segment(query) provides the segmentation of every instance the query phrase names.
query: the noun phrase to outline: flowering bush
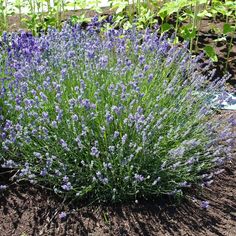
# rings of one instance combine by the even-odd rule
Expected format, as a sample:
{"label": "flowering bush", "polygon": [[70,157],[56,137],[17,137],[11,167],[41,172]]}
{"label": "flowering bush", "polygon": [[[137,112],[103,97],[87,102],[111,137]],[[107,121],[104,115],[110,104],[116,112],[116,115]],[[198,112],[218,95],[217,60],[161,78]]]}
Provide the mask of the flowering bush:
{"label": "flowering bush", "polygon": [[[46,36],[35,37],[23,32],[9,35],[4,34],[2,38],[0,59],[1,87],[0,107],[1,111],[0,121],[1,131],[1,152],[2,168],[18,168],[18,177],[28,179],[32,182],[39,182],[51,187],[58,193],[66,194],[71,197],[85,198],[89,197],[97,200],[112,201],[123,201],[129,199],[146,198],[163,194],[181,194],[182,189],[199,180],[209,181],[213,174],[202,174],[210,168],[223,163],[229,157],[231,138],[227,127],[233,122],[232,118],[227,124],[216,122],[211,118],[214,113],[207,102],[210,96],[207,92],[213,89],[222,89],[223,79],[213,83],[207,82],[208,76],[204,76],[200,73],[197,58],[193,60],[185,47],[174,46],[164,38],[159,38],[156,33],[147,30],[143,33],[132,30],[110,30],[102,35],[92,26],[85,32],[78,26],[73,27],[66,25],[61,32],[51,28]],[[226,125],[222,133],[216,131],[221,125]],[[204,91],[201,96],[196,95],[196,91]]]}

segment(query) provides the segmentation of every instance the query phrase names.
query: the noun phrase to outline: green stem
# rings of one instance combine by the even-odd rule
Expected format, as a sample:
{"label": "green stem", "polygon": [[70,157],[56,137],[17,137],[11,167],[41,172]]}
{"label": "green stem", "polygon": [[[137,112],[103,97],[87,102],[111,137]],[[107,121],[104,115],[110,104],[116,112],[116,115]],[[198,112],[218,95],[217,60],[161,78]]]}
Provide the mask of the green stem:
{"label": "green stem", "polygon": [[51,11],[50,0],[47,0],[47,9],[48,13]]}
{"label": "green stem", "polygon": [[[198,6],[198,0],[196,0],[194,10],[194,15],[192,27],[192,33],[196,27],[197,21]],[[191,38],[190,43],[190,52],[192,53],[193,42],[193,38]]]}
{"label": "green stem", "polygon": [[135,4],[134,0],[132,2],[133,11],[132,13],[133,17],[135,13]]}
{"label": "green stem", "polygon": [[7,5],[7,0],[5,0],[5,4],[4,17],[4,30],[7,30],[8,26],[7,15],[7,9],[8,3]]}
{"label": "green stem", "polygon": [[137,0],[137,17],[139,17],[140,11],[140,0]]}
{"label": "green stem", "polygon": [[228,62],[231,50],[232,50],[233,46],[233,36],[235,32],[235,30],[231,36],[230,42],[228,48],[226,61],[225,70],[226,72],[228,68],[228,66],[229,63]]}
{"label": "green stem", "polygon": [[177,16],[175,28],[175,38],[177,38],[178,27],[179,23],[179,9],[177,12]]}
{"label": "green stem", "polygon": [[21,6],[19,6],[19,15],[20,23],[19,21],[21,27],[22,17]]}

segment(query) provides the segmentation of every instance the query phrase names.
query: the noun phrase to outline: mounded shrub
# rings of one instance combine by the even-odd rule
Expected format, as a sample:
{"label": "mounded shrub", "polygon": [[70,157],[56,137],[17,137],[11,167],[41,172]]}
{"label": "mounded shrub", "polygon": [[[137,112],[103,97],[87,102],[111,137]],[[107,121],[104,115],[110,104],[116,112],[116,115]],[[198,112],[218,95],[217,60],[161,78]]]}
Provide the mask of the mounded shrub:
{"label": "mounded shrub", "polygon": [[112,29],[105,33],[100,33],[92,25],[86,32],[77,26],[66,25],[61,32],[51,28],[46,36],[34,37],[25,32],[2,35],[0,59],[1,87],[0,107],[1,111],[1,156],[3,168],[16,168],[18,177],[49,186],[56,192],[72,197],[118,202],[133,199],[154,197],[164,194],[182,194],[182,189],[200,181],[209,182],[214,173],[209,172],[213,167],[221,165],[230,157],[230,151],[233,141],[229,126],[236,122],[231,119],[224,121],[211,118],[216,114],[209,104],[212,91],[223,91],[224,79],[209,83],[212,74],[202,76],[208,69],[201,68],[197,58],[193,59],[185,46],[175,46],[167,39],[158,37],[157,33],[147,30],[141,33],[134,29],[128,31]]}

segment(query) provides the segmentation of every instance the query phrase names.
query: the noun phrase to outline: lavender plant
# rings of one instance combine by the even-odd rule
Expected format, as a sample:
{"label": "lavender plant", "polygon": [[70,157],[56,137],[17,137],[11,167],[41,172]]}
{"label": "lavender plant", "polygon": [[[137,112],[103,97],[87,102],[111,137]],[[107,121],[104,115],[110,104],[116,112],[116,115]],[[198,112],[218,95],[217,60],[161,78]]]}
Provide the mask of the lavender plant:
{"label": "lavender plant", "polygon": [[[143,34],[134,29],[126,31],[112,29],[105,33],[99,33],[99,24],[96,17],[85,32],[78,26],[66,25],[61,32],[49,28],[48,34],[37,38],[23,32],[3,35],[1,41],[0,67],[1,81],[0,111],[1,143],[0,149],[2,168],[16,168],[18,178],[40,183],[53,188],[56,193],[65,194],[69,197],[86,198],[102,201],[123,201],[133,199],[154,197],[164,194],[181,194],[183,189],[200,180],[210,181],[212,174],[206,174],[209,169],[221,164],[230,157],[232,142],[229,126],[236,122],[231,119],[223,124],[211,119],[214,114],[208,103],[209,96],[208,91],[215,89],[222,90],[223,79],[213,83],[207,83],[209,76],[204,76],[198,71],[199,65],[196,59],[192,60],[186,47],[173,46],[170,42],[147,29]],[[223,133],[215,131],[225,124]],[[200,97],[195,94],[199,91],[204,91]]]}

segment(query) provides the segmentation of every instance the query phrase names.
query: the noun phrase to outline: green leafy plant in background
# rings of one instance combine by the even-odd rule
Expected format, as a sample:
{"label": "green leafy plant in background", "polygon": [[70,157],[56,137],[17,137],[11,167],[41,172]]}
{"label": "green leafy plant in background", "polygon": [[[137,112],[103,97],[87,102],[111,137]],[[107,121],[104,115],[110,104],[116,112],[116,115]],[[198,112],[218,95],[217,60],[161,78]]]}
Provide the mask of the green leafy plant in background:
{"label": "green leafy plant in background", "polygon": [[[229,58],[233,45],[233,41],[235,32],[236,24],[236,5],[235,1],[227,0],[225,2],[217,0],[212,0],[212,5],[209,9],[209,11],[215,22],[218,15],[218,17],[223,17],[224,20],[225,18],[225,23],[223,24],[223,28],[221,29],[213,26],[213,31],[218,35],[217,39],[213,40],[216,42],[224,41],[227,45],[227,53],[226,57],[225,70],[229,69],[228,68]],[[217,61],[217,56],[214,50],[214,47],[213,47],[209,45],[204,48],[207,54],[213,61]],[[229,43],[227,39],[227,38],[229,38]]]}
{"label": "green leafy plant in background", "polygon": [[17,0],[14,2],[14,6],[17,10],[17,14],[18,12],[19,17],[20,25],[22,21],[22,9],[24,6],[25,5],[24,0]]}
{"label": "green leafy plant in background", "polygon": [[227,23],[225,23],[224,26],[223,33],[228,36],[230,37],[230,41],[227,46],[227,54],[226,61],[225,70],[227,70],[228,66],[230,53],[233,47],[233,40],[235,35],[236,29],[236,25],[234,25],[234,26]]}
{"label": "green leafy plant in background", "polygon": [[231,38],[227,44],[227,54],[226,59],[225,70],[229,69],[228,68],[229,59],[230,53],[233,47],[233,41],[235,36],[236,30],[236,2],[234,1],[226,1],[224,4],[224,9],[226,9],[226,12],[224,12],[225,20],[226,21],[224,25],[223,26],[223,32],[224,36]]}
{"label": "green leafy plant in background", "polygon": [[127,25],[129,24],[125,22],[127,21],[127,16],[128,16],[130,21],[132,21],[133,17],[133,12],[127,10],[128,5],[128,1],[124,0],[112,0],[111,3],[111,10],[114,10],[115,12],[114,20],[115,26],[119,26],[120,27],[126,23],[126,24]]}
{"label": "green leafy plant in background", "polygon": [[189,38],[190,42],[190,50],[192,53],[193,41],[197,36],[196,44],[195,45],[197,48],[197,43],[198,39],[197,35],[199,23],[203,17],[205,17],[207,15],[207,11],[205,10],[202,12],[200,12],[200,9],[201,5],[206,3],[208,1],[206,0],[194,0],[190,3],[194,5],[194,10],[192,14],[190,12],[189,16],[191,17],[190,22],[191,22],[190,27],[191,25],[190,30]]}
{"label": "green leafy plant in background", "polygon": [[101,9],[100,5],[102,1],[100,0],[90,0],[88,3],[88,4],[90,7],[89,8],[94,11],[98,13],[102,13],[102,9]]}
{"label": "green leafy plant in background", "polygon": [[214,19],[216,19],[216,16],[220,14],[225,18],[227,24],[229,22],[229,18],[232,16],[235,11],[236,7],[235,1],[233,0],[227,0],[223,2],[224,1],[218,0],[213,0],[212,3],[212,5],[210,11],[214,16]]}
{"label": "green leafy plant in background", "polygon": [[62,17],[64,12],[65,12],[65,4],[64,0],[54,0],[54,11],[56,15],[56,24],[57,28],[59,28],[60,29],[62,25],[61,26],[62,21]]}
{"label": "green leafy plant in background", "polygon": [[0,33],[6,30],[7,30],[8,25],[7,20],[7,0],[0,0]]}
{"label": "green leafy plant in background", "polygon": [[143,29],[147,27],[151,27],[153,25],[157,23],[156,15],[154,11],[154,7],[152,3],[152,1],[140,1],[134,2],[136,1],[118,0],[112,0],[111,3],[111,9],[115,11],[116,16],[115,17],[115,24],[118,26],[123,26],[125,30],[126,29],[131,28],[134,22],[138,29]]}
{"label": "green leafy plant in background", "polygon": [[21,21],[27,28],[28,29],[34,34],[32,35],[36,35],[38,31],[41,27],[42,16],[40,14],[40,5],[39,7],[40,2],[37,2],[33,0],[28,0],[29,13],[24,16]]}
{"label": "green leafy plant in background", "polygon": [[[189,1],[185,0],[180,0],[176,1],[166,2],[161,8],[158,12],[158,14],[161,18],[163,24],[164,23],[165,24],[164,31],[166,32],[171,29],[174,28],[175,34],[175,40],[176,44],[178,42],[178,38],[177,33],[178,35],[179,25],[182,20],[183,20],[180,14],[181,10],[185,7],[189,5]],[[172,25],[167,22],[173,14],[176,14],[175,23],[175,25]]]}
{"label": "green leafy plant in background", "polygon": [[51,11],[46,14],[41,13],[29,14],[21,20],[32,33],[33,35],[37,35],[42,31],[46,32],[49,26],[54,27],[60,28],[60,26],[61,22],[59,22],[54,10],[52,9]]}
{"label": "green leafy plant in background", "polygon": [[22,21],[26,26],[26,27],[32,31],[33,35],[37,35],[40,31],[47,31],[47,30],[49,26],[54,27],[60,29],[62,25],[62,17],[66,9],[65,10],[66,2],[63,0],[57,0],[53,2],[53,6],[50,5],[50,1],[48,0],[40,0],[42,1],[37,1],[36,3],[33,1],[29,1],[30,13],[26,14]]}
{"label": "green leafy plant in background", "polygon": [[83,14],[79,16],[75,15],[73,15],[70,17],[70,21],[73,25],[82,23],[86,23],[90,22],[91,19],[88,17],[86,17],[86,14]]}
{"label": "green leafy plant in background", "polygon": [[204,47],[204,50],[206,54],[210,59],[211,57],[211,59],[213,62],[217,62],[218,60],[218,58],[214,49],[215,48],[210,45],[208,45]]}
{"label": "green leafy plant in background", "polygon": [[152,13],[150,9],[146,8],[143,6],[141,6],[140,9],[140,15],[141,16],[137,17],[137,20],[136,25],[138,29],[143,29],[149,27],[151,27],[157,23],[157,19],[155,19],[155,15]]}
{"label": "green leafy plant in background", "polygon": [[39,20],[40,20],[37,15],[36,13],[29,13],[26,18],[25,16],[22,20],[22,22],[26,25],[27,29],[28,29],[33,33],[31,34],[36,35],[40,26],[41,25]]}

